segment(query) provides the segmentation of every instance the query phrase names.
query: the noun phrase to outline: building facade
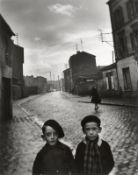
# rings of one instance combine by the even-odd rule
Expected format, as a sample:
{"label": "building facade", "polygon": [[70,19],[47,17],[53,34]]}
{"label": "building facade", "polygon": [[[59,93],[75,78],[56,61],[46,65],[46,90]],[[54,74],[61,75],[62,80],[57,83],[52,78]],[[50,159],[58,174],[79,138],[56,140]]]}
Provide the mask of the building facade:
{"label": "building facade", "polygon": [[71,87],[71,92],[75,93],[76,94],[88,94],[90,91],[97,77],[97,73],[96,60],[94,55],[88,53],[83,51],[81,52],[78,51],[78,52],[70,57],[69,62],[70,71]]}
{"label": "building facade", "polygon": [[71,92],[72,88],[71,81],[71,71],[69,67],[68,69],[67,69],[63,71],[64,77],[64,91],[67,92]]}
{"label": "building facade", "polygon": [[11,64],[12,68],[12,93],[13,99],[18,99],[23,97],[24,80],[23,77],[23,71],[24,55],[24,48],[20,46],[13,44],[12,53],[12,60]]}
{"label": "building facade", "polygon": [[110,12],[112,28],[114,44],[116,61],[117,67],[118,80],[119,88],[126,94],[134,94],[138,92],[138,0],[109,0],[108,3]]}
{"label": "building facade", "polygon": [[0,119],[3,120],[11,119],[12,117],[12,93],[11,89],[12,77],[12,70],[11,61],[12,63],[11,55],[13,43],[11,39],[11,37],[15,35],[9,26],[4,19],[0,13]]}
{"label": "building facade", "polygon": [[110,91],[115,91],[113,90],[118,91],[118,79],[116,69],[116,63],[114,63],[110,65],[105,67],[102,69],[101,69],[103,77],[103,81],[104,85],[105,88],[103,89]]}
{"label": "building facade", "polygon": [[43,93],[47,92],[49,87],[47,83],[47,79],[43,77],[39,76],[38,77],[30,76],[25,76],[24,79],[24,86],[25,84],[24,92],[25,96],[27,96],[35,94]]}
{"label": "building facade", "polygon": [[97,84],[98,90],[102,96],[107,97],[120,96],[121,94],[120,89],[118,89],[119,85],[118,87],[118,76],[117,74],[116,63],[114,63],[112,64],[107,66],[103,66],[105,67],[99,69],[99,71],[101,74],[97,80]]}

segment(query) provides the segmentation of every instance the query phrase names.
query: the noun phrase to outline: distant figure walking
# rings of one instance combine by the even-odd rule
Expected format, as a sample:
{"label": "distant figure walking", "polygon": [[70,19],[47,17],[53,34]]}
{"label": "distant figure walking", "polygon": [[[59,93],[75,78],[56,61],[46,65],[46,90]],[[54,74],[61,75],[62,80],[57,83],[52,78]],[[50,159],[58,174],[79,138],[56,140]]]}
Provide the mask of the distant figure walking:
{"label": "distant figure walking", "polygon": [[95,111],[97,111],[99,107],[98,105],[101,101],[101,99],[96,88],[97,87],[92,87],[91,94],[90,93],[91,97],[91,103],[94,103],[95,105]]}

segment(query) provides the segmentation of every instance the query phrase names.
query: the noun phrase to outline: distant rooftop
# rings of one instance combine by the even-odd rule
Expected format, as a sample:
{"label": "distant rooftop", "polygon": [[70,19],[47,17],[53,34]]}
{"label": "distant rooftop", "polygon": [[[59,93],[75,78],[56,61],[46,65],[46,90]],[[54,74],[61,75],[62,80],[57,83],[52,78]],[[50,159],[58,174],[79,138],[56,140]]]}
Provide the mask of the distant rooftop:
{"label": "distant rooftop", "polygon": [[116,68],[116,63],[112,63],[114,64],[111,64],[100,69],[100,71],[110,70],[111,69]]}
{"label": "distant rooftop", "polygon": [[80,55],[84,55],[82,54],[86,55],[90,55],[95,57],[95,55],[89,53],[84,51],[77,51],[77,53],[71,56]]}

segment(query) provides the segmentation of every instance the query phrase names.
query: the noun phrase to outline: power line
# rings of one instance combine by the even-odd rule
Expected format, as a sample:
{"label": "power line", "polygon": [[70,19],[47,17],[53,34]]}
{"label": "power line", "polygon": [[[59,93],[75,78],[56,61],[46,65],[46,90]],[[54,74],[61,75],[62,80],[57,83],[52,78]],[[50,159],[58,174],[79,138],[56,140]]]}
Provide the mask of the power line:
{"label": "power line", "polygon": [[104,42],[113,47],[113,46],[114,45],[110,44],[114,42],[109,40],[104,40],[104,35],[112,35],[112,33],[103,33],[101,29],[99,29],[100,33],[101,42],[103,43]]}

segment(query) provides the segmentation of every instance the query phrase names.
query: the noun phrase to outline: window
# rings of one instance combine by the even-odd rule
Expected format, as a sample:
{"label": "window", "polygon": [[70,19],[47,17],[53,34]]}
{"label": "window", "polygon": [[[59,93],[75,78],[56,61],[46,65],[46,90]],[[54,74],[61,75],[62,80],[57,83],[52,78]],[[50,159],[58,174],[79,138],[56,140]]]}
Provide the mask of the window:
{"label": "window", "polygon": [[124,23],[123,9],[120,7],[119,8],[115,10],[114,15],[114,25],[115,29],[117,29],[121,27]]}
{"label": "window", "polygon": [[132,49],[133,50],[137,51],[136,50],[138,51],[138,29],[136,30],[134,30],[133,33],[130,34],[131,41]]}
{"label": "window", "polygon": [[124,30],[122,33],[121,31],[118,35],[117,45],[118,49],[117,48],[118,52],[118,56],[121,58],[127,56],[128,52],[127,47],[127,42]]}
{"label": "window", "polygon": [[135,8],[135,13],[138,14],[138,1],[136,0],[135,1],[135,6],[134,4]]}
{"label": "window", "polygon": [[131,33],[130,35],[131,45],[132,51],[135,50],[135,46],[134,33]]}
{"label": "window", "polygon": [[134,31],[134,35],[135,45],[137,49],[138,47],[138,30],[136,30]]}
{"label": "window", "polygon": [[128,1],[127,3],[127,7],[128,19],[131,20],[134,16],[134,12],[135,14],[134,10],[133,3],[132,1]]}
{"label": "window", "polygon": [[132,90],[131,80],[129,67],[125,68],[123,68],[122,71],[123,71],[124,85],[124,89],[127,90]]}
{"label": "window", "polygon": [[106,86],[109,91],[109,89],[112,90],[114,89],[114,83],[113,76],[113,72],[107,72],[106,75]]}

